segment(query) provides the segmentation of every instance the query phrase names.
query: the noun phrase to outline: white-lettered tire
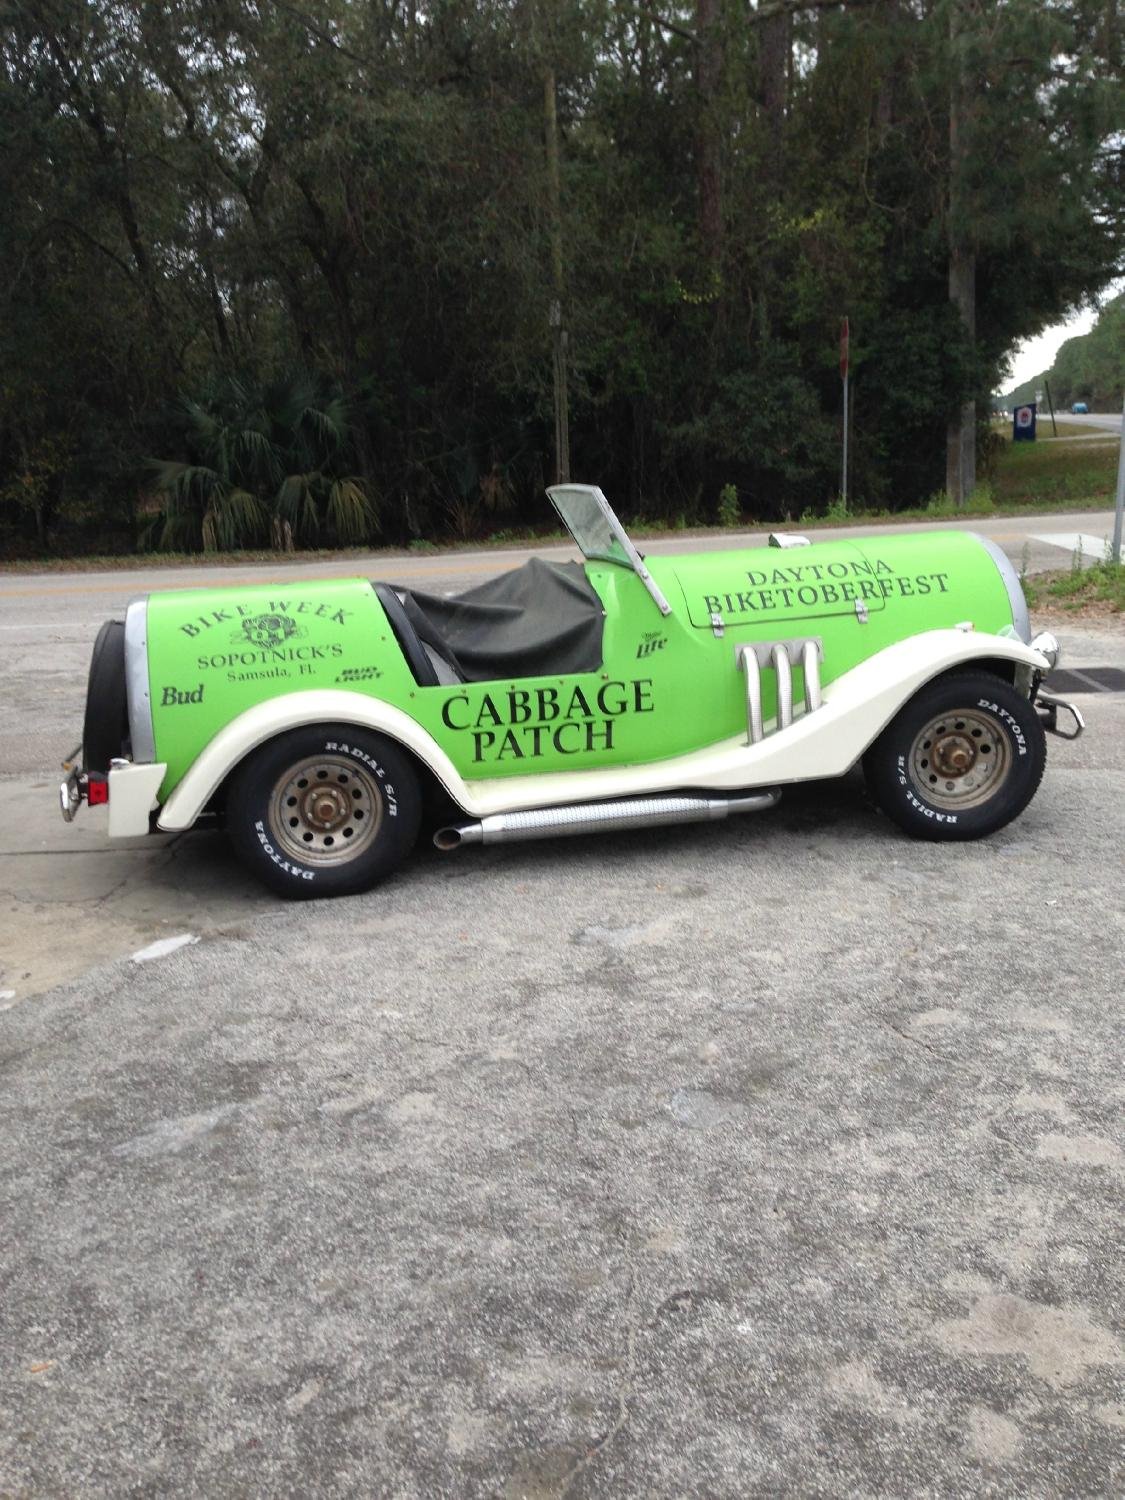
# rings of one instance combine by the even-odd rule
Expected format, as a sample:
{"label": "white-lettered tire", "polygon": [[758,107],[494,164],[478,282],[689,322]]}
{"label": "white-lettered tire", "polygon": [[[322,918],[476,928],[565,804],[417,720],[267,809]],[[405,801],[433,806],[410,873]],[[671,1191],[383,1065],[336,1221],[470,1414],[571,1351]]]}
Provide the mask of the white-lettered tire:
{"label": "white-lettered tire", "polygon": [[273,891],[296,900],[352,894],[368,889],[395,869],[415,845],[421,814],[421,795],[416,772],[407,754],[386,737],[352,725],[310,725],[292,730],[261,747],[238,767],[228,786],[226,802],[227,829],[234,848],[246,866]]}
{"label": "white-lettered tire", "polygon": [[1029,699],[991,673],[967,671],[945,676],[923,688],[905,705],[869,749],[863,761],[868,788],[877,805],[907,833],[923,839],[955,841],[983,837],[1006,825],[1024,810],[1036,792],[1045,769],[1046,745],[1042,723]]}

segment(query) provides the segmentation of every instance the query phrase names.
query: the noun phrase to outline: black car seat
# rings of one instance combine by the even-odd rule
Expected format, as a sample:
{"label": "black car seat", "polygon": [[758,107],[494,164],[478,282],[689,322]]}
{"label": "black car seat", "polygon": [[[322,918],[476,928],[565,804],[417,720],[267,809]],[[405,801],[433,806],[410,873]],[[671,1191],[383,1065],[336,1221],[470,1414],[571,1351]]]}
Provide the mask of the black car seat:
{"label": "black car seat", "polygon": [[418,628],[408,615],[398,594],[390,584],[373,581],[372,587],[382,607],[411,672],[420,687],[452,685],[465,680],[448,645],[426,621]]}

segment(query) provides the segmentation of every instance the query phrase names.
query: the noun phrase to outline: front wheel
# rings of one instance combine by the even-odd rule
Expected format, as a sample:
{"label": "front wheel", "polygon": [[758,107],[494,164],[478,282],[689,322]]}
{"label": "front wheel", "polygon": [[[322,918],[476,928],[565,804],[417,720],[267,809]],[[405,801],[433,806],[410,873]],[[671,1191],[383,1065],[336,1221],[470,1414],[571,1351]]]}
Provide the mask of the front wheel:
{"label": "front wheel", "polygon": [[247,867],[272,890],[295,900],[362,892],[392,871],[414,846],[421,815],[421,797],[417,776],[406,754],[383,736],[349,725],[322,725],[297,728],[264,745],[238,768],[229,785],[226,803],[227,827],[233,846]]}
{"label": "front wheel", "polygon": [[868,790],[881,809],[911,836],[935,840],[965,840],[983,837],[1006,825],[1022,812],[1037,791],[1045,767],[1046,745],[1042,724],[1030,700],[996,677],[984,672],[964,672],[941,678],[920,690],[889,724],[863,758]]}

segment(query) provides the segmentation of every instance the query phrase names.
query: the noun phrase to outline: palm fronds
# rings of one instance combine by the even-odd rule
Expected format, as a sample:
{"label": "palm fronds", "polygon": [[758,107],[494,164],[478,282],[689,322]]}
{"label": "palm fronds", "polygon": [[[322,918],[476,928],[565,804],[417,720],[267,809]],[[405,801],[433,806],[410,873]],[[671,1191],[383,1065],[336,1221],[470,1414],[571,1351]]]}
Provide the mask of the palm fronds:
{"label": "palm fronds", "polygon": [[153,474],[153,490],[165,499],[166,504],[182,513],[196,507],[205,509],[212,491],[224,482],[222,476],[217,470],[206,465],[173,461],[149,460],[149,467]]}
{"label": "palm fronds", "polygon": [[378,529],[377,509],[364,479],[341,472],[349,457],[349,404],[343,395],[312,375],[303,374],[266,386],[229,375],[196,398],[183,397],[179,403],[188,460],[151,460],[151,491],[164,502],[158,545],[183,549],[230,549],[269,537],[275,546],[316,543],[325,527],[341,544],[361,543]]}
{"label": "palm fronds", "polygon": [[245,489],[231,488],[214,494],[210,505],[202,518],[201,528],[204,551],[233,550],[246,543],[259,539],[268,528],[268,516],[257,497]]}
{"label": "palm fronds", "polygon": [[328,488],[327,515],[330,524],[340,542],[350,544],[363,542],[379,529],[377,512],[361,480],[353,476],[335,480]]}
{"label": "palm fronds", "polygon": [[319,476],[302,473],[288,475],[283,481],[277,493],[274,506],[277,516],[283,521],[289,521],[294,536],[304,540],[314,540],[319,532],[320,520],[314,492],[314,483]]}

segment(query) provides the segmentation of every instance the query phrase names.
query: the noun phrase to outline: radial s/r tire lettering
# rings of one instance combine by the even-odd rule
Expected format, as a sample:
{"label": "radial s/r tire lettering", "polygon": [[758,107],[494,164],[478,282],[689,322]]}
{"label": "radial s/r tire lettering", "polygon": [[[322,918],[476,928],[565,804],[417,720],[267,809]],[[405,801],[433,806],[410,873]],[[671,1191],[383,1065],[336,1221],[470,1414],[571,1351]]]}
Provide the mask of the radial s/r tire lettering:
{"label": "radial s/r tire lettering", "polygon": [[350,725],[312,725],[293,730],[264,745],[237,768],[227,788],[226,821],[232,845],[244,864],[273,891],[293,899],[353,894],[367,889],[393,871],[414,846],[421,816],[421,794],[415,770],[406,753],[384,736]]}
{"label": "radial s/r tire lettering", "polygon": [[1047,759],[1044,729],[1030,700],[998,677],[983,671],[966,671],[945,676],[922,688],[900,711],[865,754],[863,766],[869,792],[880,809],[911,836],[938,841],[963,841],[985,836],[1008,824],[1028,806],[1040,783]]}

